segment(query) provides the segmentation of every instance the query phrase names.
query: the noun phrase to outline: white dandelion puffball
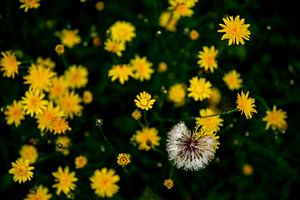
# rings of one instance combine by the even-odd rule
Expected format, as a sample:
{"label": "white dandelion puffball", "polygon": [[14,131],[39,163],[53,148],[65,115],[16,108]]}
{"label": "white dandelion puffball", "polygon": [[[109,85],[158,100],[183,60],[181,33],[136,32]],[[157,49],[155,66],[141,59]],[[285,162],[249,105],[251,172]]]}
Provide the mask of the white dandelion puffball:
{"label": "white dandelion puffball", "polygon": [[219,144],[218,139],[219,138],[212,133],[206,133],[203,131],[198,132],[199,128],[196,128],[193,132],[188,129],[184,122],[179,122],[178,124],[174,125],[172,129],[168,132],[167,136],[167,140],[166,149],[168,153],[169,160],[173,162],[177,168],[182,168],[185,170],[196,171],[204,168],[214,158],[216,150]]}

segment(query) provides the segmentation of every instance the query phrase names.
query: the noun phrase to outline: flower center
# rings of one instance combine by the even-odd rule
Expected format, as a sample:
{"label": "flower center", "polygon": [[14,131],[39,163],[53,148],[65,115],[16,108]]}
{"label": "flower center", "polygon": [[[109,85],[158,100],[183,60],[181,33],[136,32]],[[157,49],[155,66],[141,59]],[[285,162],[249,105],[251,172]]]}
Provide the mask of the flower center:
{"label": "flower center", "polygon": [[27,168],[24,166],[19,166],[17,169],[18,174],[22,176],[24,176],[27,172]]}

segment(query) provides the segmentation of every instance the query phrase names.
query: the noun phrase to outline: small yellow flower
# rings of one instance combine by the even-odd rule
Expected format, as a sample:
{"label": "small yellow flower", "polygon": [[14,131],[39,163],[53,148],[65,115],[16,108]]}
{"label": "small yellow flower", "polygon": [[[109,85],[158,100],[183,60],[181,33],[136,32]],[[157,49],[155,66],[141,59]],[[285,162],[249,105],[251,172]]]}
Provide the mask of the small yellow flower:
{"label": "small yellow flower", "polygon": [[141,112],[137,109],[135,109],[131,114],[132,118],[136,119],[134,120],[139,120],[142,116]]}
{"label": "small yellow flower", "polygon": [[216,59],[217,53],[218,55],[218,50],[216,50],[214,46],[209,47],[205,46],[203,48],[203,51],[199,51],[198,58],[199,58],[198,63],[201,68],[205,68],[204,69],[207,73],[209,70],[212,74],[216,68],[217,70],[218,65]]}
{"label": "small yellow flower", "polygon": [[163,185],[164,183],[164,186],[168,189],[169,189],[173,188],[174,184],[174,181],[173,180],[169,178],[170,179],[165,179]]}
{"label": "small yellow flower", "polygon": [[169,10],[173,11],[173,14],[179,17],[189,17],[193,15],[193,10],[192,10],[190,5],[189,5],[184,2],[180,2],[176,0],[173,0],[169,1],[170,6],[169,9]]}
{"label": "small yellow flower", "polygon": [[257,113],[257,112],[255,108],[255,99],[250,97],[249,96],[249,92],[246,93],[246,94],[242,91],[239,95],[238,93],[236,104],[237,102],[237,109],[242,112],[240,113],[243,114],[246,116],[246,119],[251,119],[252,117],[252,113]]}
{"label": "small yellow flower", "polygon": [[121,153],[119,154],[118,155],[117,160],[117,164],[120,166],[124,167],[130,163],[131,163],[131,158],[130,154],[125,153]]}
{"label": "small yellow flower", "polygon": [[160,145],[159,141],[161,140],[160,136],[158,136],[158,130],[155,128],[153,128],[143,127],[142,130],[140,130],[136,131],[136,133],[133,138],[135,142],[139,144],[139,150],[143,150],[148,151],[154,148],[155,147]]}
{"label": "small yellow flower", "polygon": [[176,31],[176,26],[180,17],[177,15],[173,15],[172,12],[163,12],[160,17],[159,21],[159,25],[165,28],[169,31],[174,32]]}
{"label": "small yellow flower", "polygon": [[240,75],[236,70],[232,70],[230,71],[224,75],[223,80],[226,84],[229,89],[231,90],[240,89],[242,85],[242,78],[241,80]]}
{"label": "small yellow flower", "polygon": [[53,186],[53,188],[57,188],[56,193],[58,196],[62,192],[67,195],[68,194],[73,190],[75,190],[76,184],[74,183],[78,180],[75,175],[75,172],[69,171],[69,167],[67,166],[63,169],[62,167],[58,167],[58,169],[57,171],[52,173],[53,177],[54,175],[55,181],[56,182]]}
{"label": "small yellow flower", "polygon": [[76,169],[83,168],[85,167],[88,161],[86,157],[81,155],[79,157],[78,155],[75,159],[75,163]]}
{"label": "small yellow flower", "polygon": [[120,178],[115,172],[115,170],[113,169],[102,168],[102,169],[98,170],[100,169],[95,170],[93,175],[94,176],[90,177],[91,184],[91,188],[94,189],[95,193],[100,197],[104,198],[105,197],[111,198],[112,197],[118,192],[119,188],[119,186],[115,183],[119,182]]}
{"label": "small yellow flower", "polygon": [[40,0],[19,0],[20,3],[22,3],[20,7],[22,9],[23,7],[25,12],[26,12],[30,9],[37,9],[40,5]]}
{"label": "small yellow flower", "polygon": [[241,18],[241,20],[239,15],[234,18],[233,16],[228,16],[230,17],[223,18],[224,24],[218,24],[220,25],[222,29],[218,30],[218,32],[222,32],[224,33],[221,39],[221,40],[228,39],[228,45],[237,44],[237,45],[241,44],[244,45],[245,43],[244,39],[245,40],[249,40],[250,38],[250,32],[248,29],[250,26],[250,24],[245,24],[245,19]]}
{"label": "small yellow flower", "polygon": [[190,86],[188,89],[189,92],[188,97],[192,97],[195,101],[202,101],[205,99],[210,97],[211,93],[211,89],[212,85],[211,85],[210,81],[206,81],[206,79],[204,78],[193,77],[190,81]]}
{"label": "small yellow flower", "polygon": [[151,99],[151,95],[148,93],[144,91],[142,92],[141,92],[137,95],[135,100],[134,101],[137,107],[142,109],[144,110],[148,110],[152,108],[155,101],[155,99]]}
{"label": "small yellow flower", "polygon": [[111,35],[112,40],[124,42],[128,42],[132,41],[132,39],[136,36],[135,32],[135,28],[131,23],[123,21],[117,21],[109,28]]}
{"label": "small yellow flower", "polygon": [[280,130],[284,130],[287,128],[287,124],[286,120],[287,116],[287,113],[281,109],[276,110],[278,109],[276,107],[274,104],[272,111],[268,110],[266,111],[266,115],[263,119],[264,122],[266,122],[266,130],[268,130],[271,126],[272,130],[276,130],[276,129]]}
{"label": "small yellow flower", "polygon": [[100,37],[99,36],[95,36],[95,38],[94,36],[92,42],[94,46],[95,47],[99,47],[102,43],[102,41]]}
{"label": "small yellow flower", "polygon": [[186,86],[183,84],[178,84],[180,83],[172,85],[168,92],[168,99],[176,105],[174,106],[179,106],[183,105],[185,101],[186,91]]}
{"label": "small yellow flower", "polygon": [[56,100],[57,100],[61,97],[68,92],[68,84],[66,80],[65,81],[65,77],[61,76],[60,77],[56,77],[52,79],[52,85],[49,90],[49,99]]}
{"label": "small yellow flower", "polygon": [[14,53],[10,51],[5,51],[7,52],[1,52],[2,58],[0,60],[0,70],[4,72],[3,76],[6,77],[10,78],[10,77],[14,79],[15,75],[18,74],[18,69],[21,62],[18,61]]}
{"label": "small yellow flower", "polygon": [[130,65],[132,66],[133,70],[133,78],[140,80],[141,82],[145,80],[150,80],[151,76],[151,74],[155,71],[151,68],[152,64],[152,63],[148,61],[146,57],[143,57],[135,56],[135,58],[130,60]]}
{"label": "small yellow flower", "polygon": [[74,116],[80,116],[83,108],[81,104],[80,104],[82,100],[81,100],[80,96],[73,91],[72,92],[68,92],[63,96],[59,99],[58,98],[57,104],[66,117],[72,119],[74,118]]}
{"label": "small yellow flower", "polygon": [[59,35],[59,37],[61,41],[61,43],[69,48],[73,48],[76,45],[81,43],[81,39],[79,35],[78,34],[79,31],[77,29],[75,30],[70,30],[64,29]]}
{"label": "small yellow flower", "polygon": [[90,104],[93,100],[93,95],[91,91],[86,90],[85,92],[84,90],[83,97],[83,102],[86,104]]}
{"label": "small yellow flower", "polygon": [[70,87],[74,89],[75,88],[81,88],[85,86],[88,82],[88,72],[87,68],[81,65],[75,66],[77,65],[71,65],[64,73],[65,79],[67,83]]}
{"label": "small yellow flower", "polygon": [[64,45],[63,44],[59,44],[55,46],[55,51],[59,56],[64,54],[65,50]]}
{"label": "small yellow flower", "polygon": [[47,58],[38,57],[36,61],[37,66],[38,65],[42,65],[44,67],[52,69],[55,68],[55,62],[50,58],[49,57]]}
{"label": "small yellow flower", "polygon": [[99,11],[103,11],[105,7],[105,6],[104,2],[100,1],[98,1],[95,5],[96,10]]}
{"label": "small yellow flower", "polygon": [[59,136],[56,140],[56,151],[60,152],[64,155],[67,156],[69,153],[69,148],[71,141],[69,137],[65,136]]}
{"label": "small yellow flower", "polygon": [[25,115],[23,109],[22,103],[20,101],[16,101],[14,100],[12,105],[8,105],[3,113],[7,116],[5,117],[8,125],[15,124],[16,127],[18,127],[23,119],[25,118],[24,115]]}
{"label": "small yellow flower", "polygon": [[22,158],[18,158],[13,164],[12,162],[12,167],[9,171],[9,173],[14,175],[13,178],[14,181],[17,182],[22,183],[31,180],[33,176],[33,172],[31,171],[35,168],[32,166],[30,166],[30,164],[29,160],[26,160]]}
{"label": "small yellow flower", "polygon": [[38,152],[35,146],[31,145],[23,145],[20,150],[19,153],[21,157],[25,160],[28,160],[31,164],[35,163],[38,157]]}
{"label": "small yellow flower", "polygon": [[122,85],[127,81],[128,81],[130,76],[133,76],[133,72],[131,67],[129,65],[123,64],[125,65],[118,65],[112,66],[112,67],[108,72],[108,76],[111,77],[111,80],[114,81],[118,79],[119,81]]}
{"label": "small yellow flower", "polygon": [[22,101],[21,102],[23,106],[23,108],[26,114],[30,115],[32,118],[34,115],[38,115],[40,114],[46,109],[48,102],[47,100],[44,100],[45,94],[37,90],[33,91],[34,90],[30,90],[25,93],[25,97],[22,97]]}
{"label": "small yellow flower", "polygon": [[219,116],[205,117],[207,116],[217,114],[210,109],[202,109],[198,112],[200,113],[200,117],[196,117],[196,124],[201,126],[204,131],[207,131],[215,133],[220,130],[220,127],[223,126],[223,122],[224,120]]}
{"label": "small yellow flower", "polygon": [[161,73],[166,72],[168,68],[167,64],[164,62],[160,62],[158,66],[158,72]]}
{"label": "small yellow flower", "polygon": [[199,33],[195,30],[191,30],[189,34],[189,35],[192,41],[193,40],[197,40],[199,37]]}
{"label": "small yellow flower", "polygon": [[[26,197],[25,200],[50,200],[52,196],[49,192],[48,188],[45,187],[41,185],[40,185],[36,187],[29,192]],[[35,192],[32,192],[33,191]]]}
{"label": "small yellow flower", "polygon": [[251,175],[252,175],[253,171],[253,167],[249,164],[244,164],[243,167],[243,174],[248,176]]}
{"label": "small yellow flower", "polygon": [[122,55],[122,51],[124,51],[126,47],[125,44],[125,42],[120,41],[116,40],[108,39],[104,42],[104,49],[109,52],[114,53],[119,57],[123,56]]}

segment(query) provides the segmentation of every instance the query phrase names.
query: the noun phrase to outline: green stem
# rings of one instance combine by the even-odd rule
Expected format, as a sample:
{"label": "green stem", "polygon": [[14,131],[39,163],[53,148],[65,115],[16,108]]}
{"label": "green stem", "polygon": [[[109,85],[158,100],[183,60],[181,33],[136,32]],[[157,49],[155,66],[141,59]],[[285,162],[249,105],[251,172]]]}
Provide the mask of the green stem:
{"label": "green stem", "polygon": [[99,130],[99,131],[105,142],[108,147],[114,151],[115,151],[115,149],[108,140],[103,131],[101,126],[98,126]]}
{"label": "green stem", "polygon": [[221,116],[230,114],[238,111],[236,107],[235,109],[229,110],[218,114],[214,114],[201,117],[199,118],[206,118],[216,116]]}
{"label": "green stem", "polygon": [[149,124],[147,118],[147,112],[148,111],[144,110],[144,118],[145,124],[148,128]]}

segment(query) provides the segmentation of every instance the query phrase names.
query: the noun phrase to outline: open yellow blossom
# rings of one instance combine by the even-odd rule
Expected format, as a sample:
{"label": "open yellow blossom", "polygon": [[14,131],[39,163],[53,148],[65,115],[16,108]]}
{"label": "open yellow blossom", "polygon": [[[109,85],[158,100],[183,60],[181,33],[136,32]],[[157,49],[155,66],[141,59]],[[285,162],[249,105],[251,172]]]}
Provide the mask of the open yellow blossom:
{"label": "open yellow blossom", "polygon": [[76,169],[83,168],[85,167],[88,161],[86,157],[81,155],[79,157],[78,155],[75,159],[75,163]]}
{"label": "open yellow blossom", "polygon": [[10,51],[5,51],[7,52],[1,52],[2,58],[0,60],[0,70],[3,71],[3,76],[6,77],[10,78],[10,77],[14,79],[15,75],[18,74],[18,69],[21,62],[18,61],[14,53]]}
{"label": "open yellow blossom", "polygon": [[274,130],[278,129],[279,130],[284,130],[287,128],[287,124],[286,120],[287,116],[287,113],[281,109],[278,109],[278,111],[275,105],[274,105],[272,110],[273,111],[269,110],[266,111],[266,115],[263,119],[264,122],[266,122],[266,130],[270,128],[270,127]]}
{"label": "open yellow blossom", "polygon": [[68,166],[67,166],[63,169],[62,167],[58,167],[58,169],[57,171],[52,173],[53,177],[54,175],[55,181],[56,182],[53,186],[53,188],[57,188],[56,193],[58,196],[62,192],[67,195],[68,194],[73,190],[74,190],[76,186],[75,182],[78,180],[75,175],[75,172],[70,171]]}
{"label": "open yellow blossom", "polygon": [[142,92],[141,92],[137,95],[135,100],[134,101],[137,107],[142,109],[144,110],[148,110],[152,108],[155,101],[155,99],[151,99],[151,95],[148,93],[144,91]]}
{"label": "open yellow blossom", "polygon": [[29,84],[30,85],[30,89],[37,90],[45,91],[49,91],[49,89],[52,85],[52,79],[57,75],[49,68],[45,67],[41,65],[38,65],[32,64],[28,70],[28,75],[24,76],[25,84]]}
{"label": "open yellow blossom", "polygon": [[130,60],[130,65],[132,66],[133,70],[133,78],[140,80],[141,82],[145,80],[150,80],[151,76],[151,74],[155,71],[151,68],[152,64],[152,63],[148,61],[146,57],[140,57],[137,55],[136,54],[135,58]]}
{"label": "open yellow blossom", "polygon": [[54,51],[55,49],[55,51],[59,56],[64,54],[65,50],[64,45],[62,44],[57,44],[55,47]]}
{"label": "open yellow blossom", "polygon": [[90,177],[91,184],[91,188],[94,189],[96,195],[103,198],[106,197],[110,198],[114,196],[118,191],[119,190],[119,186],[116,184],[120,179],[120,177],[116,174],[114,169],[113,169],[102,168],[102,169],[98,170],[100,169],[95,170],[93,175],[94,176]]}
{"label": "open yellow blossom", "polygon": [[205,99],[210,97],[211,93],[211,89],[212,85],[211,85],[210,81],[206,81],[206,79],[204,78],[193,77],[190,81],[190,85],[188,89],[187,89],[189,92],[188,97],[192,97],[195,101],[202,101]]}
{"label": "open yellow blossom", "polygon": [[122,64],[124,65],[116,65],[112,66],[112,67],[108,72],[108,76],[111,77],[111,80],[114,81],[118,79],[119,81],[122,85],[127,81],[128,81],[130,76],[133,76],[133,72],[132,67],[128,66],[130,65]]}
{"label": "open yellow blossom", "polygon": [[22,103],[19,101],[15,101],[15,99],[11,105],[7,105],[5,110],[4,113],[7,116],[5,117],[8,125],[15,124],[16,127],[18,127],[23,119],[25,118],[24,115],[25,115],[23,109]]}
{"label": "open yellow blossom", "polygon": [[136,119],[134,120],[139,120],[142,116],[141,112],[137,109],[135,109],[131,114],[132,118]]}
{"label": "open yellow blossom", "polygon": [[124,21],[117,21],[111,26],[109,30],[110,30],[112,40],[124,42],[128,42],[132,41],[132,39],[136,36],[135,32],[135,28],[131,23]]}
{"label": "open yellow blossom", "polygon": [[221,39],[221,40],[228,39],[228,45],[237,44],[237,45],[241,44],[244,45],[245,43],[244,39],[245,40],[249,40],[250,38],[250,32],[248,29],[250,26],[250,24],[245,24],[245,19],[241,18],[241,20],[239,15],[234,18],[235,17],[231,16],[224,18],[223,19],[224,24],[218,24],[220,25],[222,29],[218,30],[218,32],[222,32],[224,33]]}
{"label": "open yellow blossom", "polygon": [[37,90],[33,91],[33,90],[26,91],[25,96],[26,97],[22,97],[22,102],[23,108],[26,114],[30,115],[32,118],[34,115],[38,115],[40,114],[45,110],[48,103],[48,101],[46,100],[44,100],[45,94]]}
{"label": "open yellow blossom", "polygon": [[90,104],[93,100],[93,95],[91,91],[86,90],[85,92],[84,90],[83,97],[83,102],[86,104]]}
{"label": "open yellow blossom", "polygon": [[250,97],[249,96],[249,92],[246,93],[246,94],[242,91],[239,95],[238,93],[236,104],[237,102],[237,108],[240,112],[241,110],[241,114],[244,114],[246,118],[247,119],[251,119],[253,113],[257,113],[256,109],[255,108],[255,99]]}
{"label": "open yellow blossom", "polygon": [[59,76],[61,77],[56,77],[52,79],[52,85],[49,90],[49,99],[53,100],[57,100],[61,97],[68,92],[68,85],[67,81],[66,81],[64,76]]}
{"label": "open yellow blossom", "polygon": [[69,137],[65,136],[59,136],[56,140],[56,146],[55,150],[62,153],[63,155],[67,156],[69,153],[69,148],[71,141]]}
{"label": "open yellow blossom", "polygon": [[203,51],[199,51],[198,57],[199,59],[197,63],[198,63],[201,68],[204,68],[204,71],[208,72],[209,70],[212,74],[216,68],[217,70],[218,65],[216,59],[217,53],[218,55],[218,50],[216,50],[214,46],[209,47],[205,46],[203,47]]}
{"label": "open yellow blossom", "polygon": [[176,31],[176,26],[180,17],[177,15],[173,15],[172,12],[163,12],[160,17],[159,21],[159,25],[165,28],[169,31],[174,32]]}
{"label": "open yellow blossom", "polygon": [[164,62],[160,62],[158,66],[158,69],[157,69],[159,73],[162,73],[167,71],[168,67],[166,63]]}
{"label": "open yellow blossom", "polygon": [[130,154],[124,153],[120,153],[119,155],[118,153],[117,160],[117,164],[120,166],[124,167],[130,163],[131,163],[131,158]]}
{"label": "open yellow blossom", "polygon": [[232,70],[230,71],[224,75],[223,80],[226,84],[229,89],[231,90],[240,89],[242,85],[242,78],[241,80],[240,75],[236,70]]}
{"label": "open yellow blossom", "polygon": [[30,166],[30,164],[29,160],[26,160],[22,158],[20,158],[15,161],[15,162],[12,163],[12,167],[9,171],[10,174],[13,174],[13,180],[16,182],[22,183],[31,180],[33,176],[33,172],[31,171],[35,168],[32,166]]}
{"label": "open yellow blossom", "polygon": [[38,57],[36,61],[37,66],[38,65],[42,65],[44,67],[52,69],[55,68],[55,63],[50,57],[46,58]]}
{"label": "open yellow blossom", "polygon": [[19,0],[20,3],[22,3],[20,7],[22,9],[23,7],[25,12],[26,12],[30,9],[35,9],[39,8],[40,4],[40,2],[39,4],[40,0]]}
{"label": "open yellow blossom", "polygon": [[201,126],[204,131],[207,131],[215,133],[220,130],[220,127],[223,126],[223,119],[219,116],[205,117],[208,116],[213,115],[217,113],[215,113],[210,109],[202,109],[198,112],[200,113],[200,117],[196,117],[196,124]]}
{"label": "open yellow blossom", "polygon": [[72,88],[81,88],[85,86],[88,82],[88,72],[87,68],[81,65],[75,66],[77,65],[72,65],[64,72],[65,79],[68,85]]}
{"label": "open yellow blossom", "polygon": [[79,35],[78,34],[79,31],[77,29],[75,30],[70,30],[64,29],[59,35],[59,37],[61,41],[61,43],[69,48],[73,48],[76,45],[81,43],[81,39]]}
{"label": "open yellow blossom", "polygon": [[55,135],[58,134],[62,134],[67,133],[65,132],[71,130],[71,128],[69,126],[68,122],[62,117],[55,117],[49,128],[50,132],[51,132]]}
{"label": "open yellow blossom", "polygon": [[38,157],[38,152],[35,146],[31,145],[23,145],[20,150],[19,153],[21,157],[25,160],[28,160],[30,164],[31,163],[35,163]]}
{"label": "open yellow blossom", "polygon": [[165,179],[163,185],[164,183],[164,186],[168,189],[169,189],[173,188],[174,184],[174,181],[173,180],[169,178],[170,179]]}
{"label": "open yellow blossom", "polygon": [[181,84],[177,83],[177,84],[172,85],[168,92],[168,99],[176,105],[174,106],[180,106],[184,104],[186,95],[186,86],[183,84]]}
{"label": "open yellow blossom", "polygon": [[139,150],[143,150],[148,151],[160,145],[159,141],[161,140],[160,136],[158,136],[158,130],[155,128],[143,127],[142,130],[138,130],[134,136],[134,140],[139,146]]}
{"label": "open yellow blossom", "polygon": [[108,39],[104,42],[104,49],[109,52],[114,53],[118,56],[121,57],[122,55],[122,51],[124,51],[126,49],[125,42],[120,41],[116,40]]}
{"label": "open yellow blossom", "polygon": [[80,104],[82,100],[81,100],[80,96],[73,91],[70,92],[68,92],[63,96],[59,99],[58,99],[57,103],[59,107],[63,112],[67,118],[69,118],[73,119],[74,116],[80,116],[83,108],[81,104]]}
{"label": "open yellow blossom", "polygon": [[[40,185],[36,187],[29,192],[24,200],[50,200],[52,196],[49,192],[48,188],[41,185]],[[32,192],[33,191],[35,192]]]}

